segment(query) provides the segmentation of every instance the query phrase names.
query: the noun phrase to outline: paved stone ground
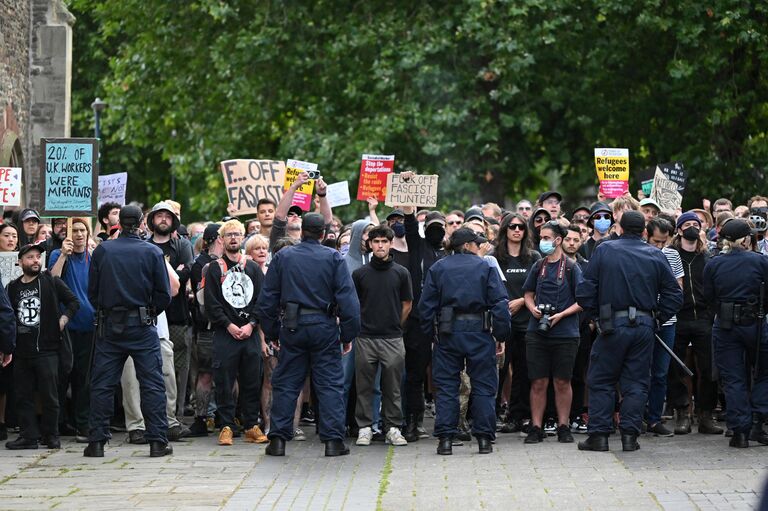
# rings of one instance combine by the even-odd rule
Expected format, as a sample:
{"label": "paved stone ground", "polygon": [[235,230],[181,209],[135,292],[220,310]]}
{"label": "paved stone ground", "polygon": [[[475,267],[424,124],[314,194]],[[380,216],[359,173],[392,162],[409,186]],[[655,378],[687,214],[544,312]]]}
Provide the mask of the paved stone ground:
{"label": "paved stone ground", "polygon": [[321,509],[384,510],[565,509],[675,510],[748,509],[756,508],[768,465],[768,447],[751,447],[745,451],[728,448],[726,438],[694,434],[672,438],[641,437],[641,451],[623,454],[618,437],[612,437],[611,453],[579,453],[574,445],[558,444],[552,436],[542,444],[525,446],[519,434],[500,435],[492,455],[479,456],[474,442],[454,449],[454,456],[442,457],[435,455],[436,442],[430,438],[398,449],[378,443],[364,449],[353,446],[351,456],[325,459],[320,442],[311,434],[309,442],[289,442],[286,458],[266,458],[262,445],[246,444],[237,438],[234,447],[220,448],[212,437],[174,444],[175,455],[164,458],[148,458],[148,447],[127,445],[124,434],[116,434],[103,459],[82,458],[82,445],[66,440],[61,451],[0,451],[0,510],[104,510],[121,509],[186,510],[316,510]]}

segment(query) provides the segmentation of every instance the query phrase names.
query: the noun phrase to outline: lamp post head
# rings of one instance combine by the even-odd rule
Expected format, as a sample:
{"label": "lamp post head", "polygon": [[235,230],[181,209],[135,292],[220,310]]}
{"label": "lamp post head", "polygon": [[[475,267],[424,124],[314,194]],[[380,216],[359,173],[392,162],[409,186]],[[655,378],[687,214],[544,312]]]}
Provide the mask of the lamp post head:
{"label": "lamp post head", "polygon": [[96,112],[100,112],[104,110],[107,106],[107,103],[103,101],[99,98],[98,97],[92,102],[91,106],[95,113]]}

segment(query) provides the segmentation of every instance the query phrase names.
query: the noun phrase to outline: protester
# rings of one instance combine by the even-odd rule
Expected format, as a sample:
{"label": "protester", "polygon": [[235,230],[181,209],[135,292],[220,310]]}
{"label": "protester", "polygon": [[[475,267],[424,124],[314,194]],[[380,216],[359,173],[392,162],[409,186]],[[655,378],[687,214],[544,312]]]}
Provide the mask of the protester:
{"label": "protester", "polygon": [[42,223],[38,225],[38,226],[34,236],[34,243],[46,243],[51,235],[53,231],[52,226],[46,223]]}
{"label": "protester", "polygon": [[101,227],[102,231],[97,234],[98,238],[103,241],[113,236],[119,228],[119,219],[120,205],[115,202],[106,202],[99,207],[97,214],[97,219]]}
{"label": "protester", "polygon": [[[70,319],[74,317],[80,305],[77,298],[61,279],[41,270],[44,246],[38,245],[25,245],[19,251],[19,264],[23,272],[22,276],[9,283],[8,295],[16,316],[16,338],[14,378],[18,390],[16,404],[21,432],[16,440],[6,443],[7,449],[37,449],[39,441],[50,449],[59,449],[61,445],[58,432],[59,398],[59,354],[62,349],[62,333]],[[35,395],[32,389],[37,389],[42,413],[39,428]]]}
{"label": "protester", "polygon": [[518,202],[516,206],[516,212],[524,217],[527,221],[530,217],[532,213],[533,209],[532,204],[529,200],[523,199]]}
{"label": "protester", "polygon": [[352,276],[361,306],[361,331],[356,340],[355,359],[356,386],[357,392],[356,419],[359,430],[357,445],[369,445],[373,436],[373,392],[377,371],[381,371],[382,414],[387,443],[398,446],[408,445],[399,428],[403,420],[400,390],[404,367],[405,351],[402,336],[402,327],[405,323],[412,307],[412,286],[409,273],[405,268],[395,263],[390,251],[394,233],[388,226],[376,226],[368,232],[368,244],[372,251],[370,263],[355,270]]}

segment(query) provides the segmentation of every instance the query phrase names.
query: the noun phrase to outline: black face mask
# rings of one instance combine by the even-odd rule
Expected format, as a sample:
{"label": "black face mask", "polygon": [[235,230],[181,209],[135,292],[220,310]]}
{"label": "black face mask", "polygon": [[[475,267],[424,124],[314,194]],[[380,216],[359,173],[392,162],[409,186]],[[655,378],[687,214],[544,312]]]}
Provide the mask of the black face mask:
{"label": "black face mask", "polygon": [[700,229],[696,227],[691,226],[683,230],[682,234],[683,238],[689,241],[694,241],[699,239]]}
{"label": "black face mask", "polygon": [[425,237],[429,244],[436,248],[438,248],[442,244],[445,234],[445,230],[441,226],[437,225],[428,226],[425,232]]}

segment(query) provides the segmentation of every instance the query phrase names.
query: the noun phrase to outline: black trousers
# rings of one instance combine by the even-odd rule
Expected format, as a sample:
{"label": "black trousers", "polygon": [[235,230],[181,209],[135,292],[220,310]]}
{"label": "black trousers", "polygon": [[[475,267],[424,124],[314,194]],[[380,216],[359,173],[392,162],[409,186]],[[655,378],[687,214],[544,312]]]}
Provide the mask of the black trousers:
{"label": "black trousers", "polygon": [[249,429],[258,424],[260,409],[260,400],[262,376],[262,360],[260,350],[260,340],[256,331],[247,339],[242,341],[234,339],[225,329],[215,329],[213,339],[213,376],[216,387],[215,392],[217,410],[221,419],[222,426],[228,426],[234,429],[235,407],[233,392],[234,383],[237,379],[239,391],[239,401],[244,427]]}
{"label": "black trousers", "polygon": [[[692,346],[696,364],[696,369],[693,379],[693,391],[697,411],[711,411],[715,408],[717,401],[717,384],[712,377],[712,321],[708,319],[693,320],[678,320],[676,328],[674,351],[681,359],[685,361],[688,344]],[[672,363],[669,368],[668,379],[667,401],[675,408],[687,408],[690,404],[687,387],[684,380],[685,374],[677,364]]]}
{"label": "black trousers", "polygon": [[[15,357],[14,382],[17,390],[16,397],[17,412],[21,431],[19,435],[28,440],[39,440],[41,436],[46,437],[58,436],[58,425],[59,405],[58,384],[59,358],[56,352],[41,354],[34,357]],[[38,393],[42,410],[42,419],[38,425],[35,395],[35,390]]]}
{"label": "black trousers", "polygon": [[[530,381],[528,377],[526,350],[525,330],[512,331],[512,338],[505,343],[505,353],[504,372],[506,375],[506,369],[510,364],[512,367],[512,375],[511,382],[510,395],[506,420],[523,420],[529,418],[531,414],[530,407]],[[498,387],[501,388],[501,382]]]}
{"label": "black trousers", "polygon": [[424,334],[421,330],[418,318],[408,317],[403,337],[405,348],[405,363],[406,379],[405,383],[406,415],[420,416],[424,414],[424,387],[426,375],[426,370],[432,358],[432,338]]}

